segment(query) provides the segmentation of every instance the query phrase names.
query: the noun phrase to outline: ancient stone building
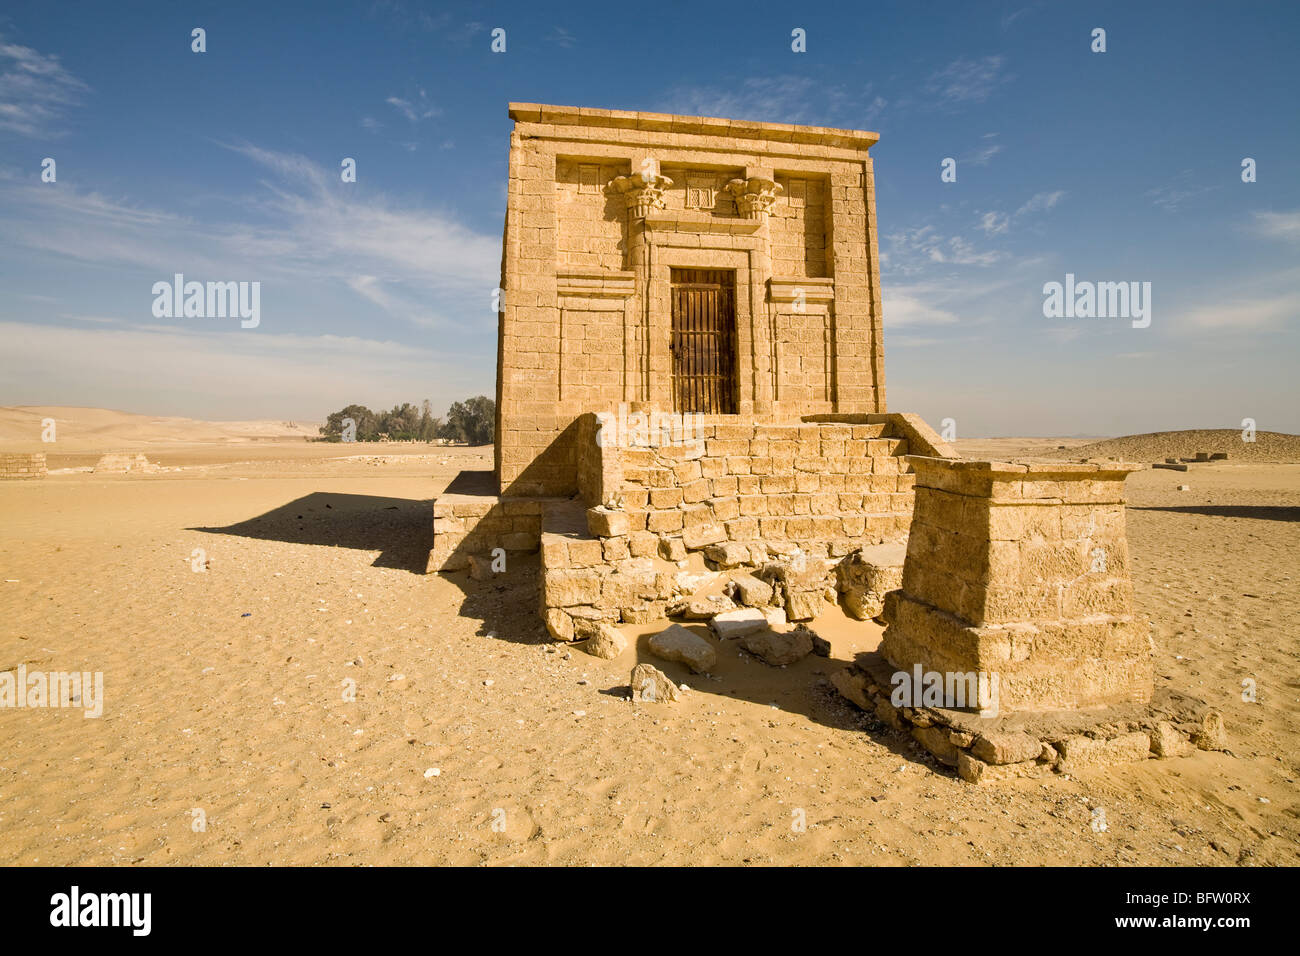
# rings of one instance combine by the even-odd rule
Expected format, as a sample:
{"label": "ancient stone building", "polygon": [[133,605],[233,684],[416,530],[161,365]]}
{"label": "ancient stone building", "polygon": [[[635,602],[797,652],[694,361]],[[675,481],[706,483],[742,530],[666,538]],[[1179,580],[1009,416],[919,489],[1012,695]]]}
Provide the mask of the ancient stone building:
{"label": "ancient stone building", "polygon": [[[906,454],[945,457],[953,454],[921,419],[885,411],[881,312],[871,160],[874,133],[698,117],[514,104],[499,329],[495,467],[492,474],[464,474],[436,501],[430,570],[456,570],[491,550],[542,550],[544,611],[565,635],[582,616],[624,620],[654,616],[672,594],[644,561],[681,562],[683,553],[722,547],[729,556],[803,553],[826,561],[862,546],[905,539],[914,495]],[[567,510],[607,505],[616,515],[574,521]],[[547,548],[548,527],[583,540]],[[581,586],[559,587],[566,575]]]}
{"label": "ancient stone building", "polygon": [[709,415],[715,421],[796,421],[807,414],[884,412],[885,408],[880,296],[871,148],[875,133],[711,118],[513,103],[508,111],[516,123],[511,142],[499,334],[497,475],[502,495],[565,495],[576,490],[576,422],[580,414],[629,407]]}

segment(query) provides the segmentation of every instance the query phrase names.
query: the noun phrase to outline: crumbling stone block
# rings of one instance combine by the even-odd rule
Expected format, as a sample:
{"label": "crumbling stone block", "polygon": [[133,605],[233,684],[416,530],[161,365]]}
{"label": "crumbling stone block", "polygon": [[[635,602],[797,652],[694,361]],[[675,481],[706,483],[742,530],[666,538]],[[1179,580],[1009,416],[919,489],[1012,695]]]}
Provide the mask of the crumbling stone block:
{"label": "crumbling stone block", "polygon": [[748,634],[741,639],[741,646],[747,651],[771,666],[783,666],[797,662],[813,651],[812,633],[805,629],[797,628],[786,632],[778,632],[767,629]]}
{"label": "crumbling stone block", "polygon": [[716,664],[716,651],[708,641],[681,625],[675,624],[650,638],[648,646],[652,653],[663,659],[687,664],[692,670],[698,672],[711,670]]}
{"label": "crumbling stone block", "polygon": [[633,668],[630,683],[631,693],[633,702],[658,702],[669,703],[678,701],[680,697],[680,690],[662,671],[646,663],[640,663]]}

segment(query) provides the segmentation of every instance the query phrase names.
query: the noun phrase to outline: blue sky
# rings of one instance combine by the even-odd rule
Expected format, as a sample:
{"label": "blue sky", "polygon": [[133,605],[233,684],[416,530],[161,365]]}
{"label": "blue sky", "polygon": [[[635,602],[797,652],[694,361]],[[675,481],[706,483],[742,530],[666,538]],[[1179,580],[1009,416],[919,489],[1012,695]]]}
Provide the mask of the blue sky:
{"label": "blue sky", "polygon": [[[495,313],[510,125],[505,104],[520,101],[713,115],[874,130],[889,407],[956,422],[959,437],[1122,433],[1178,427],[1236,427],[1249,416],[1263,429],[1300,432],[1296,358],[1300,341],[1300,65],[1300,4],[967,2],[946,4],[423,4],[391,0],[371,3],[10,3],[0,22],[0,403],[93,405],[212,419],[320,417],[354,400],[375,407],[430,398],[439,412],[455,399],[494,391]],[[198,280],[261,281],[261,325],[241,330],[238,320],[154,318],[152,284],[179,272]],[[1081,280],[1151,282],[1153,311],[1148,329],[1121,319],[1045,319],[1043,285],[1069,273]],[[342,158],[357,159],[357,183],[339,181]],[[207,53],[191,52],[192,28],[206,29]],[[1257,161],[1257,182],[1242,183],[1242,158]],[[44,157],[56,159],[57,182],[40,181]],[[492,53],[490,32],[506,29],[506,53]],[[807,53],[791,51],[792,29],[806,30]],[[957,160],[957,182],[941,182],[941,162]],[[1106,53],[1090,51],[1095,27],[1106,29]]]}

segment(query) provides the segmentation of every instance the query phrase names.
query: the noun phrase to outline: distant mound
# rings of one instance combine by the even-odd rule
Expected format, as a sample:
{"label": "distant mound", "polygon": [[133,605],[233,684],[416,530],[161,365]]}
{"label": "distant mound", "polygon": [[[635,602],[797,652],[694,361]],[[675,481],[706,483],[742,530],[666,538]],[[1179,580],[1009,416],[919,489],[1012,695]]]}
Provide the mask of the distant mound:
{"label": "distant mound", "polygon": [[1124,436],[1057,450],[1038,452],[1042,457],[1058,459],[1109,458],[1125,461],[1150,463],[1163,461],[1167,458],[1194,458],[1198,452],[1227,453],[1230,460],[1300,463],[1300,436],[1284,433],[1257,431],[1254,442],[1244,442],[1240,429],[1194,429]]}
{"label": "distant mound", "polygon": [[211,422],[178,417],[151,416],[98,408],[55,406],[0,406],[0,443],[7,445],[36,445],[35,450],[41,450],[42,421],[54,418],[58,447],[106,447],[117,444],[182,443],[242,443],[267,440],[282,441],[318,437],[319,422],[254,421]]}

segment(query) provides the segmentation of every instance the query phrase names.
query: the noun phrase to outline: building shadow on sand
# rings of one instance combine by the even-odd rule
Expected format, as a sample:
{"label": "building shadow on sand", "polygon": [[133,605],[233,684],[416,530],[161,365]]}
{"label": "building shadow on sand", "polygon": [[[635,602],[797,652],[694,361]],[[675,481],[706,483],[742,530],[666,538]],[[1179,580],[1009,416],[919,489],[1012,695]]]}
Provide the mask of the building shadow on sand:
{"label": "building shadow on sand", "polygon": [[1290,506],[1258,505],[1196,505],[1174,506],[1139,506],[1129,505],[1130,511],[1151,511],[1219,517],[1231,517],[1290,522],[1300,521],[1300,507]]}
{"label": "building shadow on sand", "polygon": [[402,570],[424,575],[433,540],[430,516],[432,499],[409,499],[326,492],[314,492],[256,517],[225,527],[195,527],[188,530],[263,540],[380,552],[372,566]]}

